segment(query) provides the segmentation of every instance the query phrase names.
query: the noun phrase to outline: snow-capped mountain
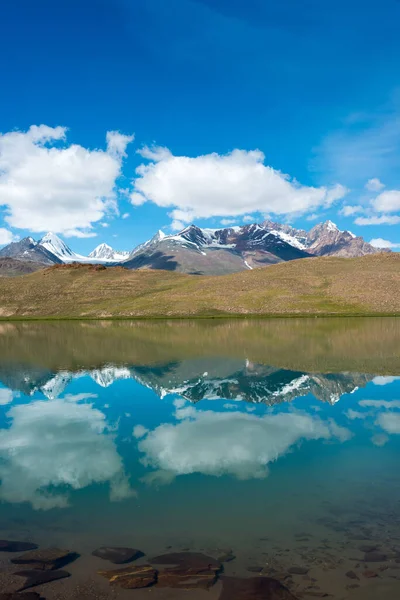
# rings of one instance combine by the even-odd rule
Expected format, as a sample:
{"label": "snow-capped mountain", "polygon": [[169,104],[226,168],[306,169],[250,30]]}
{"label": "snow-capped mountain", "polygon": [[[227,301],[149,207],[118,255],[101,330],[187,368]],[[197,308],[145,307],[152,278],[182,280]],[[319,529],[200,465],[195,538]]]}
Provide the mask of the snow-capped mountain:
{"label": "snow-capped mountain", "polygon": [[77,260],[82,257],[71,250],[68,245],[55,234],[49,231],[38,243],[38,244],[54,254],[64,262],[69,262]]}
{"label": "snow-capped mountain", "polygon": [[50,250],[40,244],[31,237],[26,237],[19,241],[11,243],[0,250],[0,257],[8,257],[20,260],[33,262],[47,266],[64,262],[57,255]]}
{"label": "snow-capped mountain", "polygon": [[318,224],[309,231],[294,228],[288,225],[277,223],[267,220],[262,223],[218,229],[204,229],[191,225],[176,233],[168,235],[159,232],[150,240],[134,249],[124,264],[127,268],[136,269],[145,268],[175,270],[188,273],[201,274],[219,274],[236,272],[265,266],[279,262],[315,256],[330,256],[353,257],[376,253],[378,250],[350,232],[340,230],[331,220]]}
{"label": "snow-capped mountain", "polygon": [[112,247],[105,243],[99,245],[89,254],[88,258],[93,259],[98,259],[106,261],[119,262],[127,259],[129,252],[125,251],[115,251]]}
{"label": "snow-capped mountain", "polygon": [[318,224],[308,231],[294,228],[289,225],[266,220],[262,223],[218,229],[200,228],[194,225],[187,226],[179,232],[167,235],[160,230],[148,241],[139,245],[130,252],[118,251],[105,243],[100,244],[87,256],[78,255],[56,234],[49,232],[38,242],[30,238],[25,238],[19,242],[12,243],[0,250],[0,257],[6,257],[37,262],[39,266],[74,262],[113,265],[120,264],[129,269],[153,269],[174,270],[191,274],[221,275],[297,259],[322,256],[356,257],[386,251],[374,247],[361,237],[357,237],[349,231],[341,231],[331,220]]}

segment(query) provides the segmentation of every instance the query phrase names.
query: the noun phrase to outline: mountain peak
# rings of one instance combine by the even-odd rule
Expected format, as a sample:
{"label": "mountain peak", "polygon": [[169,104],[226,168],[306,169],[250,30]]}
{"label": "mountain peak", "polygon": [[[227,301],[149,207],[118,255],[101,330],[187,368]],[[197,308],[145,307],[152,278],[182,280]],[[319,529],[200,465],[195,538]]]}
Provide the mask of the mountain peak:
{"label": "mountain peak", "polygon": [[53,254],[62,260],[74,258],[75,254],[65,243],[62,239],[52,232],[49,232],[43,236],[39,242],[40,245]]}
{"label": "mountain peak", "polygon": [[105,243],[101,243],[89,254],[89,258],[94,259],[105,261],[116,262],[124,260],[128,257],[129,253],[124,251],[122,252],[117,251],[109,245]]}

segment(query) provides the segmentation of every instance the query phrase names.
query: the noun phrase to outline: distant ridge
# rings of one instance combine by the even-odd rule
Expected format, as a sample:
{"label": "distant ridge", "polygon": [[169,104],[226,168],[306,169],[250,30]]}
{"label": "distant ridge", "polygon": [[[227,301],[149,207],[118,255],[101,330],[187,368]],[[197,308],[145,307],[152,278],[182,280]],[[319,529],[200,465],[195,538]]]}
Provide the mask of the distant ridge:
{"label": "distant ridge", "polygon": [[100,244],[87,256],[78,255],[56,234],[49,232],[38,241],[28,238],[12,243],[0,250],[0,257],[9,257],[25,261],[32,261],[44,265],[73,262],[112,265],[121,265],[129,269],[145,269],[166,270],[199,275],[220,275],[255,269],[283,262],[316,256],[337,256],[351,258],[387,251],[375,248],[361,237],[357,237],[349,231],[342,231],[330,220],[318,224],[308,231],[294,228],[288,225],[267,220],[262,223],[216,229],[200,228],[195,225],[190,225],[179,232],[168,235],[159,230],[151,239],[135,248],[130,252],[116,250],[105,243]]}

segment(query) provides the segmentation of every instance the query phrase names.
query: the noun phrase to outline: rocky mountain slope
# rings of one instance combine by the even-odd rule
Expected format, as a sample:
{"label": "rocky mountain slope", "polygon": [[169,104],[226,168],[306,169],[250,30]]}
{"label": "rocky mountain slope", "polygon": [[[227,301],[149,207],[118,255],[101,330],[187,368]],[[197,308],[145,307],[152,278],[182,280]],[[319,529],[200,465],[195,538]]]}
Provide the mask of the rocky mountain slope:
{"label": "rocky mountain slope", "polygon": [[357,257],[381,252],[360,238],[355,236],[350,232],[339,230],[337,226],[330,221],[318,224],[309,231],[299,229],[267,220],[262,223],[218,229],[202,229],[192,224],[178,233],[167,235],[160,231],[151,239],[135,248],[131,252],[117,251],[105,243],[100,244],[86,257],[74,252],[66,243],[53,233],[49,233],[37,242],[31,238],[12,243],[0,250],[0,257],[10,257],[26,261],[33,261],[47,265],[59,263],[97,263],[109,265],[121,265],[129,269],[159,269],[199,275],[220,275],[238,272],[288,261],[319,256]]}
{"label": "rocky mountain slope", "polygon": [[203,229],[192,225],[173,235],[166,235],[159,231],[152,239],[136,248],[123,264],[128,268],[135,269],[146,268],[172,270],[194,274],[220,274],[237,272],[287,261],[314,256],[331,256],[356,257],[380,252],[375,248],[350,232],[339,230],[335,224],[329,221],[317,225],[309,231],[296,229],[288,225],[266,221],[261,224],[253,224],[240,227],[233,227],[222,229]]}
{"label": "rocky mountain slope", "polygon": [[26,261],[33,261],[46,265],[76,262],[83,263],[103,263],[107,264],[118,263],[128,258],[130,252],[120,252],[115,250],[110,246],[103,243],[96,247],[87,257],[76,253],[56,234],[49,232],[38,241],[30,237],[17,242],[11,243],[0,250],[0,256],[13,258]]}
{"label": "rocky mountain slope", "polygon": [[61,264],[63,261],[55,254],[29,236],[17,242],[13,242],[0,250],[0,257],[5,257],[17,259],[25,261],[30,261],[44,265]]}

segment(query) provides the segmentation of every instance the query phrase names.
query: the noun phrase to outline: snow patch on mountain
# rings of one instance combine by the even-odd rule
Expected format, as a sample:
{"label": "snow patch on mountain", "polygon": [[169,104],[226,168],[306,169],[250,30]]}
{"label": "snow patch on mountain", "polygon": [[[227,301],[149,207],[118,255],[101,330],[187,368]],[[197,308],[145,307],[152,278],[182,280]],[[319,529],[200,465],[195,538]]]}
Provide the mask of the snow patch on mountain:
{"label": "snow patch on mountain", "polygon": [[47,250],[51,252],[63,261],[67,260],[69,261],[73,260],[77,260],[80,256],[74,253],[64,241],[59,238],[55,233],[49,232],[41,239],[38,243],[42,246]]}
{"label": "snow patch on mountain", "polygon": [[102,243],[95,248],[89,255],[89,258],[94,259],[98,259],[107,261],[118,262],[125,260],[129,256],[129,252],[125,251],[115,251],[112,247],[105,243]]}

